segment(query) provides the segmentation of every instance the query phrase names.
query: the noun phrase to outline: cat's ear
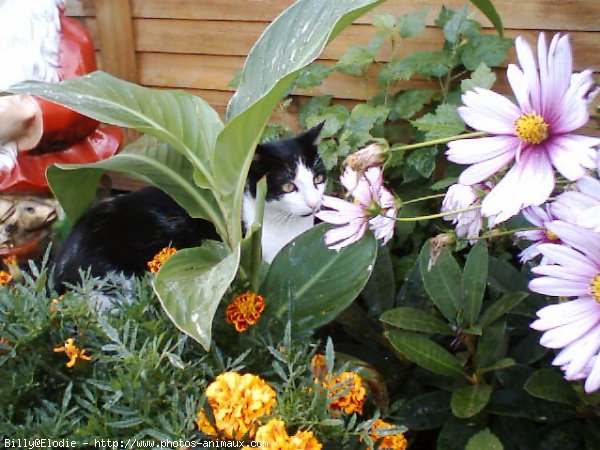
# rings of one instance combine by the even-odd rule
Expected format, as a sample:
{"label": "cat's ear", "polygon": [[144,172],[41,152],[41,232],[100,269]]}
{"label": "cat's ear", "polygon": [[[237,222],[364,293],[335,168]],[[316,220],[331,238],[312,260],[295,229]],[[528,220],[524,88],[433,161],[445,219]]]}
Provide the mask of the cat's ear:
{"label": "cat's ear", "polygon": [[297,140],[301,142],[310,146],[315,145],[322,129],[326,121],[322,121],[317,125],[298,135]]}

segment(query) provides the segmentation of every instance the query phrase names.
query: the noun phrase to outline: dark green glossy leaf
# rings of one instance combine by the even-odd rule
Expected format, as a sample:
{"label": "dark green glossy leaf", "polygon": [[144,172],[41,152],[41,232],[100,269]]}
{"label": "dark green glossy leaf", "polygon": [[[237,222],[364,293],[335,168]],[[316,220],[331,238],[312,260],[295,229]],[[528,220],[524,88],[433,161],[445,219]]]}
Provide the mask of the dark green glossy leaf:
{"label": "dark green glossy leaf", "polygon": [[475,355],[476,368],[483,368],[488,366],[499,359],[501,350],[505,339],[505,330],[506,326],[504,321],[499,321],[483,329],[483,333],[477,344],[477,349]]}
{"label": "dark green glossy leaf", "polygon": [[223,244],[212,241],[205,241],[201,247],[179,250],[164,263],[153,282],[153,286],[166,313],[178,328],[196,340],[208,351],[211,345],[211,333],[213,317],[222,298],[236,275],[240,258],[239,247],[233,253],[228,253]]}
{"label": "dark green glossy leaf", "polygon": [[525,299],[529,294],[526,292],[512,292],[503,296],[490,305],[482,314],[479,320],[479,324],[483,327],[487,327],[512,309]]}
{"label": "dark green glossy leaf", "polygon": [[577,396],[571,384],[563,376],[558,370],[550,369],[540,369],[533,374],[527,381],[524,388],[528,393],[536,397],[549,401],[572,405],[578,404]]}
{"label": "dark green glossy leaf", "polygon": [[470,438],[464,450],[503,450],[504,448],[501,442],[497,436],[492,433],[488,428],[484,430],[480,431]]}
{"label": "dark green glossy leaf", "polygon": [[399,408],[395,415],[398,422],[403,424],[412,430],[427,430],[441,427],[444,422],[450,414],[450,393],[439,390],[411,398]]}
{"label": "dark green glossy leaf", "polygon": [[432,315],[426,311],[410,307],[398,307],[385,312],[380,318],[381,321],[390,325],[407,330],[441,334],[451,336],[455,334],[447,324]]}
{"label": "dark green glossy leaf", "polygon": [[298,237],[280,251],[271,265],[267,277],[260,290],[268,305],[265,311],[265,317],[277,317],[286,321],[290,318],[294,330],[306,330],[321,326],[331,321],[355,299],[362,290],[371,274],[377,253],[377,244],[372,234],[368,233],[359,241],[338,252],[328,249],[323,242],[323,235],[329,226],[322,224],[309,230]]}
{"label": "dark green glossy leaf", "polygon": [[493,390],[491,386],[484,384],[478,384],[461,387],[455,390],[452,395],[451,404],[452,411],[455,416],[461,418],[470,418],[483,410],[487,404],[489,400]]}
{"label": "dark green glossy leaf", "polygon": [[474,325],[477,321],[481,307],[487,283],[488,259],[488,254],[487,245],[485,240],[477,243],[471,250],[467,258],[463,272],[464,319],[468,325]]}
{"label": "dark green glossy leaf", "polygon": [[372,274],[364,288],[361,294],[371,314],[377,317],[384,311],[386,311],[393,307],[396,292],[394,270],[389,252],[386,246],[383,246],[378,249],[376,263]]}
{"label": "dark green glossy leaf", "polygon": [[478,369],[478,373],[486,373],[492,371],[505,369],[514,366],[516,363],[514,359],[510,358],[503,358],[488,366]]}
{"label": "dark green glossy leaf", "polygon": [[444,424],[438,436],[436,450],[465,450],[465,447],[469,439],[483,427],[475,422],[459,419],[451,416]]}
{"label": "dark green glossy leaf", "polygon": [[444,250],[439,256],[435,264],[429,269],[429,261],[430,257],[429,248],[429,242],[421,249],[419,264],[421,276],[426,290],[428,294],[436,306],[440,311],[450,322],[455,323],[457,319],[457,313],[462,310],[463,306],[462,291],[462,273],[456,261],[448,250]]}
{"label": "dark green glossy leaf", "polygon": [[435,373],[442,375],[457,377],[462,377],[462,367],[460,362],[450,353],[441,346],[425,337],[414,333],[401,331],[392,330],[384,333],[394,348],[408,359],[422,367]]}

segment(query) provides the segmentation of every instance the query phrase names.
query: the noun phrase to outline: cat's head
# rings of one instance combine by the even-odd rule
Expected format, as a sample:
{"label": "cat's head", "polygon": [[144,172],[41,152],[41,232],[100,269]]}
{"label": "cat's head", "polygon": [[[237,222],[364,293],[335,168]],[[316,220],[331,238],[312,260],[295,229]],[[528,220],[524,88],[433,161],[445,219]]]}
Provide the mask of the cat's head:
{"label": "cat's head", "polygon": [[324,165],[318,154],[316,142],[323,125],[322,123],[294,137],[257,145],[255,154],[248,177],[248,191],[252,197],[256,197],[256,183],[266,174],[267,180],[266,208],[269,212],[300,216],[310,216],[320,209],[325,186],[326,176]]}

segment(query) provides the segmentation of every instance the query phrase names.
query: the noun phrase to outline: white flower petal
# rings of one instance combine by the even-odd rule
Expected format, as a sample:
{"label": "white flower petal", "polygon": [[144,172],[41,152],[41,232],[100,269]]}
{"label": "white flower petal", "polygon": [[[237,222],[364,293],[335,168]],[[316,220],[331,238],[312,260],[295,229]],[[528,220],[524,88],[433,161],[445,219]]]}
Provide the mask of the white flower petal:
{"label": "white flower petal", "polygon": [[482,162],[499,156],[508,152],[515,156],[520,140],[514,136],[501,135],[501,136],[486,137],[473,139],[463,139],[450,142],[446,153],[448,160],[458,164],[470,164]]}
{"label": "white flower petal", "polygon": [[501,95],[486,89],[477,88],[469,91],[462,95],[462,100],[465,106],[459,107],[457,110],[463,121],[473,128],[479,130],[488,132],[494,134],[499,134],[514,135],[514,124],[521,112],[518,107],[509,100]]}

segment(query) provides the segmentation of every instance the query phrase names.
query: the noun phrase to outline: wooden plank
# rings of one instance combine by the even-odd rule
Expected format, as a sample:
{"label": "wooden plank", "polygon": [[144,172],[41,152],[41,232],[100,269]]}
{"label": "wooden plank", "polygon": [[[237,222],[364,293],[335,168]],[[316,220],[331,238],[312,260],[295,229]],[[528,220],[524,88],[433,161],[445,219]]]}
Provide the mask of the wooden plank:
{"label": "wooden plank", "polygon": [[81,17],[86,16],[95,16],[95,11],[94,0],[66,0],[65,5],[65,13],[70,16],[77,16]]}
{"label": "wooden plank", "polygon": [[[245,56],[262,33],[267,24],[258,22],[234,22],[157,19],[134,19],[134,33],[136,37],[136,50],[140,52],[154,52],[238,56]],[[575,59],[574,63],[577,70],[588,68],[600,72],[600,54],[598,50],[598,34],[590,32],[570,32]],[[375,34],[375,29],[369,25],[351,25],[326,47],[320,59],[338,60],[348,47],[368,43]],[[396,52],[396,58],[401,59],[415,51],[432,51],[440,49],[443,42],[443,31],[438,28],[428,27],[419,37],[403,40]],[[522,30],[506,30],[506,37],[513,39],[519,35],[524,36],[530,43],[535,44],[538,35],[538,31]],[[387,43],[376,56],[379,61],[389,61],[392,52],[391,45]],[[508,62],[516,62],[516,56],[513,48],[510,53]],[[486,29],[484,33],[494,33],[494,30]]]}
{"label": "wooden plank", "polygon": [[129,0],[96,0],[96,16],[98,36],[98,43],[102,54],[103,70],[123,79],[133,82],[137,82],[137,67],[130,5]]}
{"label": "wooden plank", "polygon": [[[133,0],[133,12],[135,18],[167,18],[180,19],[270,22],[286,8],[292,4],[293,0],[210,0]],[[504,22],[505,27],[513,29],[598,31],[598,18],[600,14],[600,0],[496,0],[494,3]],[[373,14],[388,12],[399,15],[429,6],[428,24],[432,25],[442,4],[458,9],[465,4],[465,0],[448,0],[443,2],[430,0],[388,0],[378,7],[373,12],[358,19],[358,23],[370,23]],[[489,22],[477,11],[477,18],[483,23],[489,26]]]}

